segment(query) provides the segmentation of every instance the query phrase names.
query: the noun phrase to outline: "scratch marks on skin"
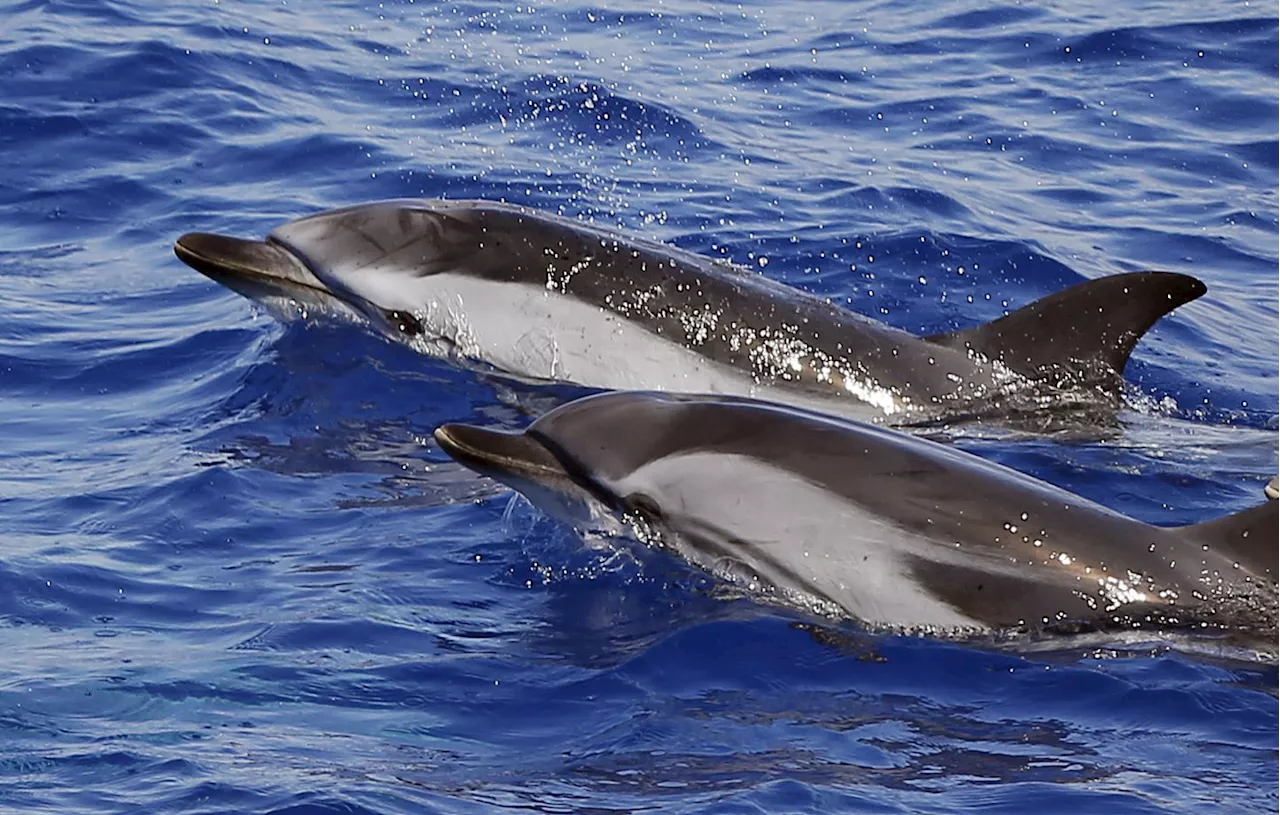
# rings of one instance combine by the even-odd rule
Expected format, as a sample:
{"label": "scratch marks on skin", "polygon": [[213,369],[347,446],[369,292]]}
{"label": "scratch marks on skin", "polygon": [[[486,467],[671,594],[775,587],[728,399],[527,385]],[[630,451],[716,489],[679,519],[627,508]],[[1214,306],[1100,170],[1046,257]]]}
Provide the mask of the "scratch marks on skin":
{"label": "scratch marks on skin", "polygon": [[422,309],[409,312],[420,321],[425,330],[410,341],[410,345],[420,352],[428,355],[462,359],[482,357],[480,343],[467,316],[466,304],[461,293],[451,292],[428,298]]}
{"label": "scratch marks on skin", "polygon": [[545,325],[535,325],[518,337],[513,351],[522,362],[522,370],[527,371],[534,376],[552,380],[559,380],[566,377],[561,358],[560,345],[557,337]]}

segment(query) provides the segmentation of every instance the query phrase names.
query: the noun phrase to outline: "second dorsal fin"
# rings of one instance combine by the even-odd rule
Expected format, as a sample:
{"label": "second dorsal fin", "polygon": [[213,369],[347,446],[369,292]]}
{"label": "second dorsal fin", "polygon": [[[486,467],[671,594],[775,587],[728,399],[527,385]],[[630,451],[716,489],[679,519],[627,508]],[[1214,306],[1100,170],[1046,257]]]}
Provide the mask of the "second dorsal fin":
{"label": "second dorsal fin", "polygon": [[1177,273],[1148,271],[1115,275],[1078,284],[1034,302],[990,323],[971,329],[926,337],[927,341],[952,348],[971,350],[1000,361],[1012,370],[1032,377],[1058,368],[1093,378],[1110,373],[1121,374],[1136,343],[1161,316],[1207,292],[1204,283],[1193,277]]}

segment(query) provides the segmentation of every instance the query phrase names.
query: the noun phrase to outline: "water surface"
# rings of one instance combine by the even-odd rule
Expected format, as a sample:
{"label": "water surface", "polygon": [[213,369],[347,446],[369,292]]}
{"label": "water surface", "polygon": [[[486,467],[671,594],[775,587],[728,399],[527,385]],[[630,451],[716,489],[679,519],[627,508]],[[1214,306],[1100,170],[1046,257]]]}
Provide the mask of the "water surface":
{"label": "water surface", "polygon": [[0,806],[14,812],[358,813],[523,811],[1274,812],[1278,803],[1276,669],[1145,647],[1019,656],[908,638],[882,638],[859,650],[803,628],[801,619],[724,595],[713,582],[662,554],[594,548],[447,460],[428,438],[443,420],[525,421],[492,384],[345,326],[281,325],[173,259],[171,240],[188,229],[254,234],[316,209],[397,196],[505,198],[723,256],[916,333],[973,325],[1085,278],[1151,267],[1203,278],[1210,294],[1160,323],[1134,353],[1123,433],[1106,440],[964,441],[969,448],[1152,523],[1197,522],[1254,504],[1277,467],[1277,22],[1274,8],[1253,3],[845,3],[486,4],[26,0],[0,9],[0,445]]}

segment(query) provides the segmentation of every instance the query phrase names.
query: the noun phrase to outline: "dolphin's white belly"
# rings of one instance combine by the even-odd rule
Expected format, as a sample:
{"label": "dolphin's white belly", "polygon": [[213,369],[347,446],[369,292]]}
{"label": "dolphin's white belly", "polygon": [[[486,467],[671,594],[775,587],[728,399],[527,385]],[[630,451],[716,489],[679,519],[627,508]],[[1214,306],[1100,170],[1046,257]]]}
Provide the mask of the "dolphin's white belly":
{"label": "dolphin's white belly", "polygon": [[841,496],[832,493],[789,472],[747,456],[720,453],[698,452],[658,458],[608,487],[621,496],[644,494],[663,512],[662,524],[677,533],[672,543],[686,559],[739,585],[755,581],[784,593],[786,600],[821,611],[844,613],[873,625],[952,632],[987,628],[934,595],[912,575],[908,557],[946,560],[948,555],[939,544],[904,529]]}
{"label": "dolphin's white belly", "polygon": [[714,361],[684,346],[682,337],[664,338],[614,312],[544,288],[520,283],[490,281],[446,272],[420,279],[414,311],[423,324],[428,338],[418,350],[439,353],[440,349],[431,347],[431,336],[445,339],[454,352],[516,375],[615,390],[656,390],[741,396],[782,402],[862,419],[882,418],[884,413],[856,396],[832,389],[830,397],[759,383],[748,372]]}

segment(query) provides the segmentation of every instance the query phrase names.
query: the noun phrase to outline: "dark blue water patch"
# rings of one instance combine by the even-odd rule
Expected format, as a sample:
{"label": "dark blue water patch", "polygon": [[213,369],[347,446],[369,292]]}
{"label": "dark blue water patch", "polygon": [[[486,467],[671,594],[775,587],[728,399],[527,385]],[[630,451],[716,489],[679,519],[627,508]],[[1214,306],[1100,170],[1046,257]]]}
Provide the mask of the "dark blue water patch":
{"label": "dark blue water patch", "polygon": [[[112,214],[116,212],[129,212],[138,218],[145,219],[159,215],[173,204],[169,190],[142,183],[130,177],[116,176],[112,177],[70,177],[65,187],[15,191],[12,205],[6,208],[23,239],[33,244],[70,243],[74,245],[103,240],[112,241],[114,236]],[[113,196],[97,205],[86,205],[82,196],[86,189],[110,187]]]}
{"label": "dark blue water patch", "polygon": [[113,106],[132,100],[155,95],[157,90],[184,86],[191,75],[184,69],[184,53],[167,42],[144,40],[106,47],[37,46],[22,53],[22,66],[18,67],[13,59],[0,60],[0,72],[9,76],[15,92],[24,95],[41,95],[43,83],[59,83],[66,72],[78,78],[74,93],[58,95],[58,106],[89,111],[99,105]]}
{"label": "dark blue water patch", "polygon": [[[281,796],[246,791],[230,784],[208,781],[202,781],[187,788],[181,788],[178,794],[163,797],[154,796],[160,800],[153,800],[152,806],[166,806],[176,811],[191,811],[197,807],[211,815],[228,815],[232,812],[280,812],[282,808],[295,808],[287,803],[279,809],[272,807],[273,803],[281,803],[280,798],[311,802],[319,798],[323,807],[325,797],[310,793]],[[325,809],[317,809],[317,813],[324,813]]]}
{"label": "dark blue water patch", "polygon": [[466,86],[454,86],[410,78],[400,79],[400,107],[423,110],[423,122],[445,128],[499,127],[519,144],[541,144],[548,134],[566,143],[594,146],[627,145],[648,154],[658,153],[678,159],[715,146],[692,122],[660,104],[634,99],[601,85],[567,76],[536,75]]}
{"label": "dark blue water patch", "polygon": [[982,9],[978,9],[952,14],[938,19],[936,23],[938,28],[967,32],[998,27],[1002,28],[1040,18],[1044,16],[1042,10],[1020,6],[998,5]]}
{"label": "dark blue water patch", "polygon": [[[589,6],[565,9],[557,15],[571,30],[592,31],[600,27],[607,31],[615,30],[652,35],[667,32],[674,35],[686,27],[696,26],[705,30],[722,29],[728,22],[729,15],[711,6],[684,13],[665,9],[655,9],[647,11],[622,11]],[[514,22],[510,17],[506,19]]]}
{"label": "dark blue water patch", "polygon": [[[299,109],[293,116],[282,116],[276,99],[261,91],[269,87],[285,93],[314,94],[328,89],[336,95],[328,103],[339,111],[349,104],[345,99],[352,85],[367,86],[367,94],[376,97],[386,97],[375,77],[350,75],[341,63],[330,65],[323,63],[305,69],[287,61],[264,55],[249,56],[232,47],[189,56],[196,64],[188,74],[198,77],[214,72],[225,73],[234,79],[219,86],[193,88],[197,102],[209,97],[211,101],[222,100],[227,108],[220,113],[212,106],[199,106],[196,110],[209,110],[211,124],[225,121],[234,127],[225,128],[226,132],[248,136],[273,132],[275,127],[291,119],[311,121],[326,111],[323,106]],[[228,120],[227,114],[239,110],[240,117]],[[310,42],[295,44],[311,48]],[[321,43],[316,45],[323,51],[326,47]]]}
{"label": "dark blue water patch", "polygon": [[1065,265],[1020,242],[992,241],[945,234],[889,234],[858,239],[842,251],[842,259],[851,259],[848,270],[840,275],[847,282],[852,271],[861,278],[852,292],[845,292],[844,306],[920,335],[944,333],[989,322],[1047,295],[1081,282],[1081,278]]}
{"label": "dark blue water patch", "polygon": [[291,803],[282,807],[271,809],[271,815],[373,815],[377,811],[368,809],[353,802],[324,796],[307,795],[295,797],[303,800],[298,803]]}
{"label": "dark blue water patch", "polygon": [[[207,363],[212,360],[222,365],[232,362],[238,355],[236,347],[216,341],[216,335],[203,332],[173,343],[132,349],[120,347],[119,341],[102,340],[95,344],[102,346],[86,367],[56,365],[59,356],[57,346],[42,345],[39,357],[0,359],[9,375],[6,384],[17,393],[38,391],[43,394],[93,393],[118,395],[133,392],[165,388],[169,384],[155,375],[155,368],[161,367],[177,372],[185,371],[201,375],[208,371]],[[73,342],[86,351],[94,353],[93,343],[76,338]],[[227,330],[229,337],[243,337],[243,331]]]}
{"label": "dark blue water patch", "polygon": [[[1028,135],[1023,132],[983,132],[982,122],[966,122],[969,130],[978,130],[977,137],[970,133],[930,140],[930,149],[951,151],[959,153],[1007,154],[1012,151],[1016,156],[1033,158],[1035,167],[1066,173],[1104,170],[1113,163],[1113,155],[1105,150],[1065,135],[1049,137]],[[1108,192],[1106,196],[1109,200],[1112,194]]]}
{"label": "dark blue water patch", "polygon": [[1142,244],[1155,267],[1190,266],[1201,268],[1228,268],[1261,265],[1258,257],[1233,244],[1224,237],[1209,235],[1170,234],[1161,229],[1148,232],[1140,228],[1116,228],[1115,235],[1123,242],[1131,241]]}
{"label": "dark blue water patch", "polygon": [[1274,59],[1268,67],[1265,57],[1260,61],[1257,57],[1274,50],[1277,39],[1275,20],[1266,18],[1241,18],[1232,20],[1177,25],[1133,27],[1093,32],[1070,43],[1070,50],[1063,48],[1063,57],[1074,56],[1078,62],[1108,60],[1113,64],[1119,60],[1137,60],[1150,63],[1155,60],[1192,62],[1195,68],[1208,70],[1241,68],[1262,73],[1275,72],[1277,65]]}
{"label": "dark blue water patch", "polygon": [[[358,139],[335,139],[331,137],[306,134],[298,134],[278,140],[275,145],[279,155],[265,155],[251,144],[219,146],[200,153],[198,171],[186,173],[189,179],[204,186],[219,184],[231,189],[242,182],[245,177],[270,179],[279,175],[281,154],[291,160],[318,168],[323,167],[327,175],[338,178],[361,175],[371,155],[376,156],[382,153],[381,149]],[[270,116],[263,114],[261,121],[270,121]],[[282,185],[287,189],[287,181],[278,181]]]}
{"label": "dark blue water patch", "polygon": [[1255,164],[1262,168],[1274,171],[1277,167],[1278,157],[1280,153],[1280,142],[1274,141],[1261,141],[1235,144],[1231,146],[1233,153],[1251,164]]}
{"label": "dark blue water patch", "polygon": [[83,139],[90,135],[90,129],[83,119],[73,114],[54,114],[38,113],[11,106],[0,107],[0,146],[7,148],[16,145],[26,145],[34,138],[42,139],[49,145],[55,144],[61,139]]}
{"label": "dark blue water patch", "polygon": [[5,576],[7,602],[2,613],[8,625],[34,625],[55,628],[77,628],[87,625],[105,626],[120,625],[133,630],[153,629],[157,623],[166,628],[176,625],[205,624],[228,620],[223,615],[202,609],[208,603],[215,605],[218,592],[203,593],[190,587],[176,590],[138,579],[122,580],[105,570],[86,566],[43,568],[24,565],[21,569]]}
{"label": "dark blue water patch", "polygon": [[864,213],[872,213],[876,221],[886,223],[923,220],[934,217],[958,220],[964,220],[970,215],[969,210],[952,197],[936,191],[913,187],[892,187],[858,186],[845,183],[816,183],[805,181],[797,185],[798,190],[809,194],[826,209],[843,213],[851,221],[862,218]]}
{"label": "dark blue water patch", "polygon": [[809,83],[820,85],[828,83],[845,84],[866,79],[860,72],[812,68],[806,69],[768,66],[751,70],[743,73],[741,78],[748,83],[772,86],[785,85],[799,85]]}
{"label": "dark blue water patch", "polygon": [[1215,93],[1206,95],[1203,87],[1192,85],[1184,96],[1194,96],[1195,104],[1188,106],[1183,118],[1184,122],[1199,130],[1213,132],[1213,122],[1228,119],[1237,120],[1242,129],[1263,133],[1276,118],[1277,106],[1266,104],[1245,95],[1232,93],[1219,89]]}

